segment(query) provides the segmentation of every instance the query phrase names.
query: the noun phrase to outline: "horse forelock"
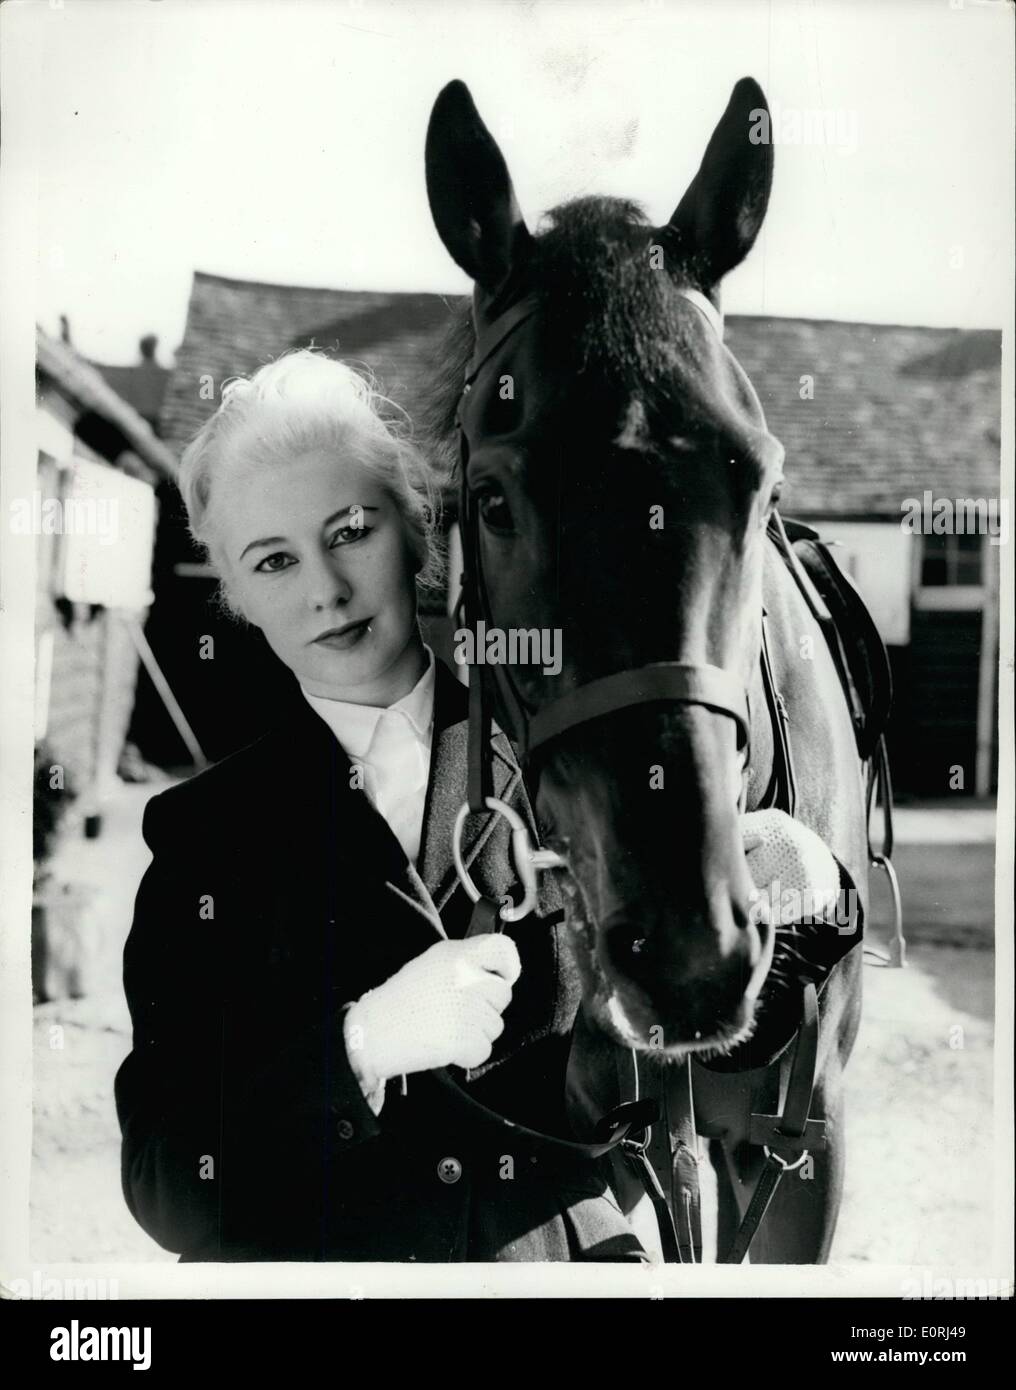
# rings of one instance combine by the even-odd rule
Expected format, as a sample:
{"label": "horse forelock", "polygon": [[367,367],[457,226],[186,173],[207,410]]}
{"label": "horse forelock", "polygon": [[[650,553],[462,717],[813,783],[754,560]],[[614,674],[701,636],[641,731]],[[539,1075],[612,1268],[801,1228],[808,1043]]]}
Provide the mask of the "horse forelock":
{"label": "horse forelock", "polygon": [[651,391],[669,379],[684,332],[678,307],[679,291],[686,278],[638,204],[624,199],[579,198],[548,213],[548,228],[536,238],[532,274],[550,310],[546,331],[553,344],[553,359],[579,371],[590,371],[625,388],[639,387]]}
{"label": "horse forelock", "polygon": [[[682,294],[695,286],[695,267],[684,264],[666,228],[654,228],[637,202],[614,198],[588,197],[567,202],[549,212],[533,241],[519,280],[546,310],[532,332],[539,335],[541,361],[567,391],[568,409],[606,425],[616,446],[669,456],[685,431],[711,434],[733,451],[765,459],[782,449],[768,432],[761,404],[746,374],[721,341],[706,316]],[[431,375],[431,385],[420,419],[431,453],[451,477],[457,472],[456,410],[475,343],[470,301],[465,298],[451,317]]]}
{"label": "horse forelock", "polygon": [[[675,261],[672,247],[657,235],[641,207],[633,201],[604,197],[586,197],[569,201],[548,212],[533,242],[525,277],[528,287],[548,308],[544,326],[549,357],[566,377],[584,374],[614,383],[623,393],[638,389],[650,400],[672,391],[675,360],[694,345],[695,326],[679,310],[681,286],[692,283]],[[454,434],[456,409],[475,340],[468,298],[453,312],[436,359],[420,419],[431,446],[447,459],[448,444]]]}

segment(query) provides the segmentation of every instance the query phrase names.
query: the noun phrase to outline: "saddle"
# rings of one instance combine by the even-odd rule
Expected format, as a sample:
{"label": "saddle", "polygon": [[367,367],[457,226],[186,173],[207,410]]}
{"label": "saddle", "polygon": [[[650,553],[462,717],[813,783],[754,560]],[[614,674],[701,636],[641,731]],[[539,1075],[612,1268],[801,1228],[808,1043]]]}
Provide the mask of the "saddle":
{"label": "saddle", "polygon": [[851,712],[859,756],[866,762],[875,757],[887,728],[892,700],[892,675],[886,648],[863,598],[848,575],[839,567],[833,550],[837,543],[823,540],[815,530],[801,522],[774,514],[768,530],[826,638]]}
{"label": "saddle", "polygon": [[[866,945],[865,952],[884,963],[898,968],[905,964],[905,941],[902,929],[902,906],[898,883],[891,859],[893,851],[893,793],[886,739],[893,694],[891,669],[885,645],[859,590],[838,564],[832,549],[836,543],[824,541],[815,530],[801,522],[782,518],[774,512],[768,531],[825,636],[850,710],[859,755],[867,770],[866,801],[870,866],[885,871],[893,903],[893,925],[887,951]],[[882,847],[876,851],[871,840],[871,812],[877,798],[883,817]]]}

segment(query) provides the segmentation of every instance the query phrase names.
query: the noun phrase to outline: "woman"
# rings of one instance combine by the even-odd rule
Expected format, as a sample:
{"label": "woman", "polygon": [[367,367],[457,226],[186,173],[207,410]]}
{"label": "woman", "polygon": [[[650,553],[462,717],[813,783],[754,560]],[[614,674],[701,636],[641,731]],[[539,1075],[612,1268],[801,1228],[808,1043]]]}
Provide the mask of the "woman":
{"label": "woman", "polygon": [[[433,1069],[447,1069],[474,1100],[529,1128],[567,1137],[564,1078],[579,992],[564,945],[563,912],[549,875],[536,915],[498,935],[465,938],[471,907],[451,863],[451,824],[466,795],[466,695],[462,686],[422,642],[417,624],[416,587],[433,573],[428,476],[419,454],[381,417],[371,386],[341,364],[301,350],[225,387],[221,405],[183,455],[180,480],[193,534],[216,564],[227,606],[261,632],[296,680],[276,731],[194,778],[151,799],[143,831],[154,858],[139,888],[123,974],[134,1027],[133,1049],[116,1078],[126,1200],[137,1220],[160,1244],[187,1260],[418,1260],[643,1259],[645,1253],[622,1215],[600,1164],[586,1160],[531,1170],[496,1131],[468,1122]],[[508,827],[491,816],[469,819],[463,855],[481,892],[500,900],[513,888]],[[493,736],[495,793],[536,829],[511,746],[499,732]]]}

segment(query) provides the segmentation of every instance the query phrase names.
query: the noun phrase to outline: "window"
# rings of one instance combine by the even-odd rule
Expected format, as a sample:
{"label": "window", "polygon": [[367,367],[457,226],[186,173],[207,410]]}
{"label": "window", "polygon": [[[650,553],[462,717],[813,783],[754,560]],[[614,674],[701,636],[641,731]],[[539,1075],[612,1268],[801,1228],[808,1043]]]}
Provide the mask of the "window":
{"label": "window", "polygon": [[975,534],[927,534],[922,537],[921,585],[925,587],[964,586],[981,586],[983,579],[982,536]]}

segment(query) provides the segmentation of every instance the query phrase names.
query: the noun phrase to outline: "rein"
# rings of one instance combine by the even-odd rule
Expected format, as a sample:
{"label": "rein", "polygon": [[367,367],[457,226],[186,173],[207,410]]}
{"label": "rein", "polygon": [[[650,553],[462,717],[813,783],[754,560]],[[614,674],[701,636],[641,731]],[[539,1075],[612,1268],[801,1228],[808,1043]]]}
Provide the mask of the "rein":
{"label": "rein", "polygon": [[[744,765],[739,810],[745,809],[751,745],[751,712],[748,691],[728,670],[709,664],[655,662],[604,676],[574,688],[536,710],[528,709],[504,666],[470,663],[467,796],[454,825],[453,852],[460,881],[475,906],[466,935],[500,930],[504,923],[522,920],[537,905],[537,872],[564,866],[556,852],[532,847],[526,826],[511,807],[493,796],[491,733],[495,708],[502,716],[525,769],[532,756],[574,728],[641,704],[668,702],[702,707],[733,721]],[[526,1130],[530,1142],[546,1151],[599,1158],[618,1148],[635,1170],[656,1212],[665,1260],[697,1263],[702,1248],[695,1150],[694,1114],[690,1059],[681,1066],[686,1093],[681,1125],[686,1136],[673,1159],[682,1197],[675,1220],[647,1153],[660,1108],[655,1100],[626,1101],[604,1116],[597,1128],[598,1144],[580,1144]],[[752,1116],[753,1141],[763,1146],[767,1163],[725,1264],[743,1260],[784,1172],[801,1165],[812,1148],[823,1147],[822,1122],[807,1119],[817,1063],[818,1009],[815,984],[807,983],[802,991],[802,1019],[783,1116]],[[463,549],[463,574],[457,618],[465,627],[492,620],[483,570],[477,510],[468,486],[469,444],[462,415],[473,386],[491,358],[541,307],[538,296],[526,294],[479,332],[456,412],[460,446],[460,526]],[[461,860],[461,833],[467,814],[489,811],[505,816],[511,826],[512,854],[524,895],[520,904],[507,908],[480,893]],[[773,770],[760,809],[776,807],[795,814],[797,795],[786,704],[775,682],[763,609],[760,656],[762,682],[773,731]],[[517,1135],[519,1128],[496,1116],[457,1088],[459,1107],[487,1125],[499,1122]],[[719,334],[723,333],[720,312],[699,291],[681,290]],[[793,1163],[779,1149],[799,1155]]]}

